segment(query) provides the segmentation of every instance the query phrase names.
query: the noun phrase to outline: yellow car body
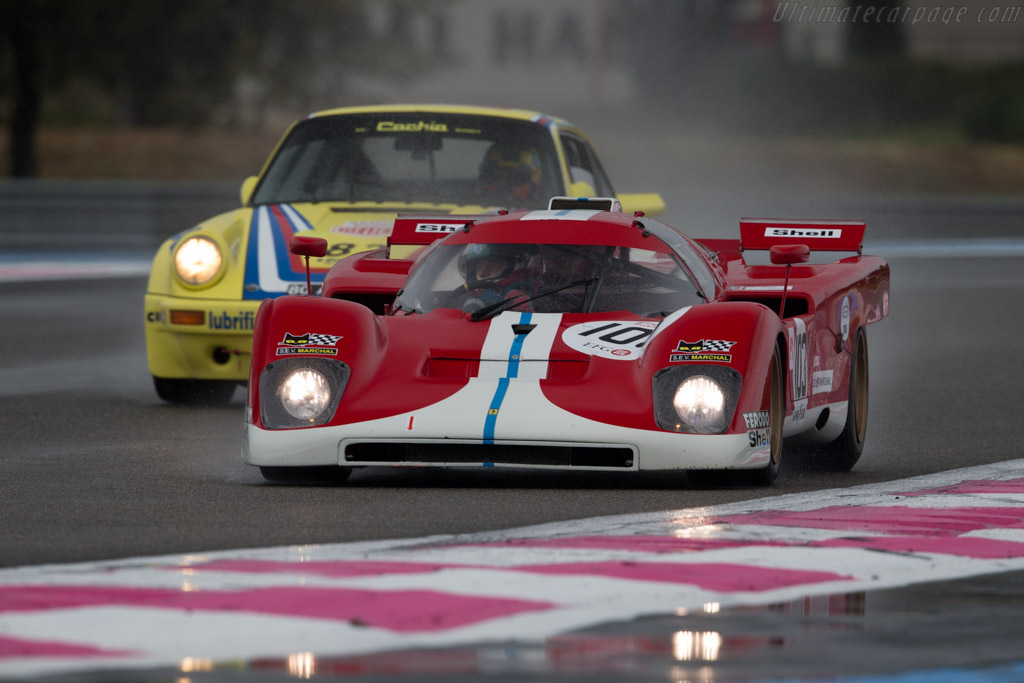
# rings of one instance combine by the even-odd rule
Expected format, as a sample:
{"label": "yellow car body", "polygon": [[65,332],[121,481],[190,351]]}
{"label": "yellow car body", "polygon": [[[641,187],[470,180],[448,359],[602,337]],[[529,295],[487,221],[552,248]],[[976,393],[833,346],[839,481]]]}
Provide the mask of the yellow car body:
{"label": "yellow car body", "polygon": [[345,255],[384,247],[397,213],[476,214],[500,209],[545,208],[551,196],[618,196],[625,211],[640,210],[652,215],[665,209],[661,197],[655,193],[615,195],[586,134],[563,119],[525,110],[443,105],[391,105],[342,108],[318,112],[291,124],[259,174],[243,181],[240,208],[211,218],[163,242],[154,258],[143,305],[148,363],[159,397],[174,403],[221,403],[230,399],[236,386],[248,380],[253,327],[259,305],[263,299],[307,292],[305,262],[289,252],[289,241],[295,233],[326,238],[330,245],[326,256],[309,261],[313,291],[333,264]]}

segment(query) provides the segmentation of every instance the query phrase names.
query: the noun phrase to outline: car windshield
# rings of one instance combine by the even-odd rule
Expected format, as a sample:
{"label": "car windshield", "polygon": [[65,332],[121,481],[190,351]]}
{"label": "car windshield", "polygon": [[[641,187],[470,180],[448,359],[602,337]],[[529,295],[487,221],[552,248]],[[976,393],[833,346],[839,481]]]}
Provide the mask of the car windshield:
{"label": "car windshield", "polygon": [[394,314],[426,313],[439,308],[459,309],[472,314],[472,320],[484,320],[505,310],[563,313],[626,311],[645,317],[662,317],[679,308],[705,302],[677,257],[672,252],[602,245],[556,244],[472,244],[438,244],[414,271],[395,301]]}
{"label": "car windshield", "polygon": [[347,202],[417,202],[511,208],[545,208],[548,198],[564,193],[554,142],[544,126],[529,121],[492,117],[419,112],[324,116],[303,121],[292,130],[271,161],[255,192],[254,203],[342,201]]}

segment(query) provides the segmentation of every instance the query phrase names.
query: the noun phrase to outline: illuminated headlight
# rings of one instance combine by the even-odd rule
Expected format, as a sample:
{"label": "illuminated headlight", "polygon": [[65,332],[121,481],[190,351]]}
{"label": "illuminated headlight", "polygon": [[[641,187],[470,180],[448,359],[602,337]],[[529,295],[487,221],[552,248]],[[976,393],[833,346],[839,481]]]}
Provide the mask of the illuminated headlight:
{"label": "illuminated headlight", "polygon": [[742,386],[742,377],[734,368],[720,365],[687,365],[668,366],[655,373],[653,380],[655,419],[659,427],[669,431],[698,434],[721,434],[728,428],[736,408]]}
{"label": "illuminated headlight", "polygon": [[697,427],[706,427],[720,422],[723,414],[724,406],[724,395],[721,387],[715,380],[703,375],[698,375],[685,380],[679,386],[674,395],[673,405],[680,418],[686,422]]}
{"label": "illuminated headlight", "polygon": [[278,391],[278,396],[286,412],[299,420],[312,421],[323,413],[330,401],[331,391],[327,379],[319,372],[310,368],[304,368],[291,373],[285,380]]}
{"label": "illuminated headlight", "polygon": [[316,426],[329,422],[336,412],[350,375],[350,370],[347,364],[334,359],[311,357],[307,358],[285,359],[265,365],[259,375],[260,414],[263,426],[269,429],[283,429]]}
{"label": "illuminated headlight", "polygon": [[174,260],[175,271],[179,278],[188,285],[198,286],[209,283],[220,271],[222,264],[222,257],[220,249],[214,241],[205,237],[195,236],[187,239],[179,246],[175,253]]}

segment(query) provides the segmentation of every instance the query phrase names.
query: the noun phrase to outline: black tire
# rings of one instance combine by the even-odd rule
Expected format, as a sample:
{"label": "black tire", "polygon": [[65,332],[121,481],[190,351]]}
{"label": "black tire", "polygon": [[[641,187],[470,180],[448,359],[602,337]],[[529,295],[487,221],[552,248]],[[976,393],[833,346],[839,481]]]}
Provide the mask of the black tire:
{"label": "black tire", "polygon": [[741,471],[729,470],[688,470],[687,475],[689,483],[697,488],[707,488],[726,484],[747,483],[759,486],[770,486],[778,476],[782,458],[783,436],[783,429],[785,414],[784,379],[782,373],[781,351],[777,345],[773,353],[768,375],[770,397],[769,408],[769,425],[770,459],[768,465],[761,469]]}
{"label": "black tire", "polygon": [[260,468],[261,473],[265,480],[271,483],[289,485],[309,485],[336,486],[344,484],[351,474],[352,468],[336,466],[322,466],[300,467],[265,466]]}
{"label": "black tire", "polygon": [[177,379],[160,378],[154,376],[153,380],[157,395],[163,400],[175,404],[202,406],[215,406],[227,404],[231,400],[238,383],[233,381]]}
{"label": "black tire", "polygon": [[868,348],[864,328],[859,328],[855,334],[850,365],[848,409],[843,431],[835,440],[815,450],[815,459],[823,469],[836,472],[850,471],[857,463],[862,453],[867,430],[868,401],[869,393],[868,368]]}
{"label": "black tire", "polygon": [[784,382],[782,371],[781,352],[777,344],[773,354],[768,380],[770,383],[769,426],[770,459],[768,465],[761,469],[752,471],[748,474],[752,483],[759,486],[770,486],[778,476],[782,460],[783,440],[783,432],[785,413]]}

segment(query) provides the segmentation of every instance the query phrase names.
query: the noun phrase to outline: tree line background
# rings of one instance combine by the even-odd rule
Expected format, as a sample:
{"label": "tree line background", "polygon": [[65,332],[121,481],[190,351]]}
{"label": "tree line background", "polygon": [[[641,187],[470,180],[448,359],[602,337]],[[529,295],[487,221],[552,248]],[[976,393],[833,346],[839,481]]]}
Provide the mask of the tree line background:
{"label": "tree line background", "polygon": [[[345,77],[356,72],[369,79],[413,78],[443,62],[444,53],[417,51],[404,42],[410,18],[443,8],[448,0],[392,0],[391,25],[383,36],[369,31],[368,2],[353,0],[0,0],[0,122],[7,128],[9,175],[28,178],[40,174],[36,142],[40,126],[166,127],[239,129],[261,125],[266,111],[276,108],[297,112],[346,104]],[[685,126],[711,125],[754,134],[794,133],[829,135],[914,135],[923,129],[945,140],[1024,145],[1024,67],[1020,63],[970,64],[922,62],[907,57],[903,24],[850,24],[844,37],[849,58],[837,65],[794,59],[752,35],[739,35],[733,12],[741,0],[593,0],[604,3],[610,14],[607,58],[628,66],[643,95],[642,107],[660,107]],[[901,0],[858,0],[862,3],[891,8]],[[438,24],[438,40],[458,40],[458,36],[445,35]]]}

